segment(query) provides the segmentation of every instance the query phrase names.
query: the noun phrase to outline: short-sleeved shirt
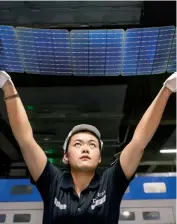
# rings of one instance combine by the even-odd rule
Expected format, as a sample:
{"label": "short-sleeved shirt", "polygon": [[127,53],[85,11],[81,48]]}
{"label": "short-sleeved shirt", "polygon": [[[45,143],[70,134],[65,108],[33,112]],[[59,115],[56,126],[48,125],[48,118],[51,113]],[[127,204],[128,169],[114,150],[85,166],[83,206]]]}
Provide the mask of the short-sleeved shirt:
{"label": "short-sleeved shirt", "polygon": [[130,182],[134,176],[129,180],[126,177],[122,169],[119,158],[112,165],[101,174],[96,172],[88,187],[80,193],[80,198],[76,193],[74,187],[72,176],[70,171],[62,171],[57,168],[48,161],[41,175],[35,184],[42,197],[44,204],[43,224],[102,224],[118,224],[120,205],[123,196]]}

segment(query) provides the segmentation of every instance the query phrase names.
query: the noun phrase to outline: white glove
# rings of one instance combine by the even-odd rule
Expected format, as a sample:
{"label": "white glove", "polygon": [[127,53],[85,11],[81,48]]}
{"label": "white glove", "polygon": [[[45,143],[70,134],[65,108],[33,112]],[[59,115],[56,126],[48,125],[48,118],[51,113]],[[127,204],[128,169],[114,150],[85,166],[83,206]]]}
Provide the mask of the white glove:
{"label": "white glove", "polygon": [[177,88],[176,84],[177,76],[177,72],[173,73],[168,79],[167,78],[163,85],[169,89],[173,92],[176,92]]}
{"label": "white glove", "polygon": [[7,81],[10,80],[12,83],[11,78],[5,71],[0,71],[0,88],[2,88]]}

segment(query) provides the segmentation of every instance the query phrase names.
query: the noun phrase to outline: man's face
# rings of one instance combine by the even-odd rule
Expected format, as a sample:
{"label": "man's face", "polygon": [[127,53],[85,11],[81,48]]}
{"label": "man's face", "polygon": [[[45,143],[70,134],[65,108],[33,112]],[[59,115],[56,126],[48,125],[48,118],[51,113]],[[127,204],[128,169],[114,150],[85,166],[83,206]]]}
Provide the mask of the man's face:
{"label": "man's face", "polygon": [[80,132],[78,133],[73,135],[70,140],[67,151],[64,155],[64,159],[68,162],[71,168],[71,169],[79,171],[91,171],[95,170],[95,169],[101,161],[99,142],[97,138],[95,136],[88,132]]}

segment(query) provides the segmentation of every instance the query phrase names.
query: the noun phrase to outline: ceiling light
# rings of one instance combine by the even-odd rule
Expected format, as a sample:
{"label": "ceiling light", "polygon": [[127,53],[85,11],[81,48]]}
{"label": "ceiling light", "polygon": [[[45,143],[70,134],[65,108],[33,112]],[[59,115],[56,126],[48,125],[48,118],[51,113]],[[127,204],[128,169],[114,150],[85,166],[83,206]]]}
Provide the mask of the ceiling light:
{"label": "ceiling light", "polygon": [[48,141],[50,139],[48,138],[44,138],[45,141]]}
{"label": "ceiling light", "polygon": [[124,211],[123,214],[123,216],[127,217],[130,216],[130,212],[128,211]]}
{"label": "ceiling light", "polygon": [[164,150],[160,150],[160,153],[177,153],[177,149],[162,149]]}

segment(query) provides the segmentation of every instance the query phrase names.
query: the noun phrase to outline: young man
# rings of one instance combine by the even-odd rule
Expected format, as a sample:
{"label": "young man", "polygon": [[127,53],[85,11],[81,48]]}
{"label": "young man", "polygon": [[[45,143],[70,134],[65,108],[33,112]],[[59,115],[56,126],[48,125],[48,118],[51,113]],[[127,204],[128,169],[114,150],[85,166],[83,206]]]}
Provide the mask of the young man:
{"label": "young man", "polygon": [[50,224],[58,223],[63,224],[91,224],[117,224],[119,216],[120,203],[123,195],[130,182],[133,178],[144,151],[147,145],[152,138],[159,124],[168,100],[171,94],[176,91],[176,83],[177,71],[167,79],[156,97],[145,113],[139,123],[129,144],[125,147],[120,156],[101,176],[95,172],[96,169],[101,160],[101,152],[103,145],[100,133],[94,126],[84,124],[76,126],[72,129],[65,141],[63,162],[68,164],[70,168],[68,172],[63,172],[58,169],[47,161],[47,158],[44,152],[36,142],[33,137],[33,133],[24,108],[16,89],[9,75],[6,72],[0,71],[0,86],[4,93],[4,99],[6,103],[7,111],[11,127],[14,135],[19,144],[25,161],[33,179],[41,195],[44,202],[44,211],[43,224]]}

